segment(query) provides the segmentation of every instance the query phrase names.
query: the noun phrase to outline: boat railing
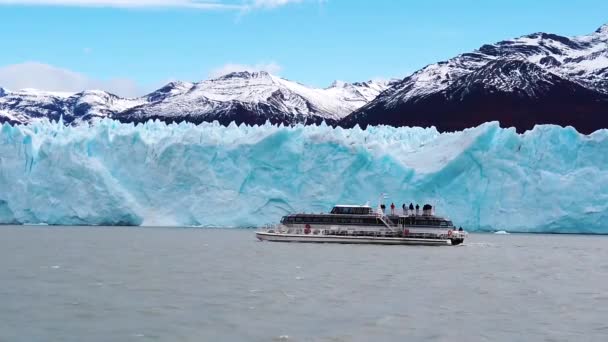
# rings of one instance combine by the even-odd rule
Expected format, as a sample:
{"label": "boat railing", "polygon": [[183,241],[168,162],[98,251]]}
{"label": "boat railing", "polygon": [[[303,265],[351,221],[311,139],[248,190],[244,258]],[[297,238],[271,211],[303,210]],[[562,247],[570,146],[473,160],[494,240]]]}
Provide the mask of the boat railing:
{"label": "boat railing", "polygon": [[266,224],[261,227],[261,229],[262,231],[267,232],[275,232],[279,230],[279,225],[277,224]]}

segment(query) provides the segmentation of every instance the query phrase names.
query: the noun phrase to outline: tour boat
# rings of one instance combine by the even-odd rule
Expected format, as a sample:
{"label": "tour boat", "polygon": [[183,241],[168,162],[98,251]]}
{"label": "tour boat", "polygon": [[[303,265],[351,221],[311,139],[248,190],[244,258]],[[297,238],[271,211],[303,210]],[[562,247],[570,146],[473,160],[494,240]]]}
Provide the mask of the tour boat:
{"label": "tour boat", "polygon": [[432,206],[426,203],[421,210],[405,207],[398,215],[393,208],[389,214],[385,214],[384,206],[380,205],[375,211],[370,205],[337,205],[328,213],[315,214],[309,213],[303,213],[291,214],[283,217],[279,224],[267,227],[256,232],[256,237],[261,241],[361,244],[414,245],[458,245],[463,243],[467,233],[461,229],[457,229],[449,219],[434,215]]}

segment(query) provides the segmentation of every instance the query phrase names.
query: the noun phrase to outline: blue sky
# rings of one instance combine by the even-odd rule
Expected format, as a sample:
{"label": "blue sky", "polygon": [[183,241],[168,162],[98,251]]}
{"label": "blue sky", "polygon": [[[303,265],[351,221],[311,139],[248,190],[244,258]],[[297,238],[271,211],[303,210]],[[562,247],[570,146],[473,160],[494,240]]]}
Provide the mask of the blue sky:
{"label": "blue sky", "polygon": [[483,44],[541,31],[567,35],[588,34],[608,21],[608,0],[557,1],[553,0],[511,0],[507,1],[441,0],[412,1],[382,0],[369,1],[325,0],[217,0],[206,3],[181,0],[0,0],[0,30],[2,37],[0,60],[0,85],[9,88],[31,87],[52,90],[70,90],[81,87],[105,88],[121,95],[137,95],[156,88],[170,80],[198,81],[227,71],[241,69],[266,69],[281,76],[312,86],[325,87],[335,79],[357,81],[379,78],[402,77],[426,65],[477,48]]}

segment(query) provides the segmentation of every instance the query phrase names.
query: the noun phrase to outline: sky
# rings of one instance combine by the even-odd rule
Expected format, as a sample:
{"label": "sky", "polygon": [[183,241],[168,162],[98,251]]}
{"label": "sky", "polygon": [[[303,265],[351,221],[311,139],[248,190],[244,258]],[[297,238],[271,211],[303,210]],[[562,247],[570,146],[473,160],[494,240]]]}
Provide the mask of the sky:
{"label": "sky", "polygon": [[568,36],[589,34],[608,21],[608,1],[604,0],[457,0],[215,0],[0,0],[0,86],[10,89],[33,88],[56,91],[77,91],[85,89],[104,89],[125,97],[143,95],[173,80],[198,81],[239,70],[263,70],[313,87],[325,87],[335,80],[350,82],[378,79],[402,78],[425,66],[477,48],[484,44],[542,31]]}

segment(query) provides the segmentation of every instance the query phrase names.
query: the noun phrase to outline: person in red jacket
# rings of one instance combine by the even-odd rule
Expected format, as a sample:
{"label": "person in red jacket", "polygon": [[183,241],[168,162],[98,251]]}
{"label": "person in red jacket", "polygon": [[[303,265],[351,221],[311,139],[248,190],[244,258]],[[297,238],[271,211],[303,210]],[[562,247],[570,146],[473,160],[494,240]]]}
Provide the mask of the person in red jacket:
{"label": "person in red jacket", "polygon": [[395,213],[395,207],[394,203],[391,203],[391,215],[393,215],[394,217]]}

